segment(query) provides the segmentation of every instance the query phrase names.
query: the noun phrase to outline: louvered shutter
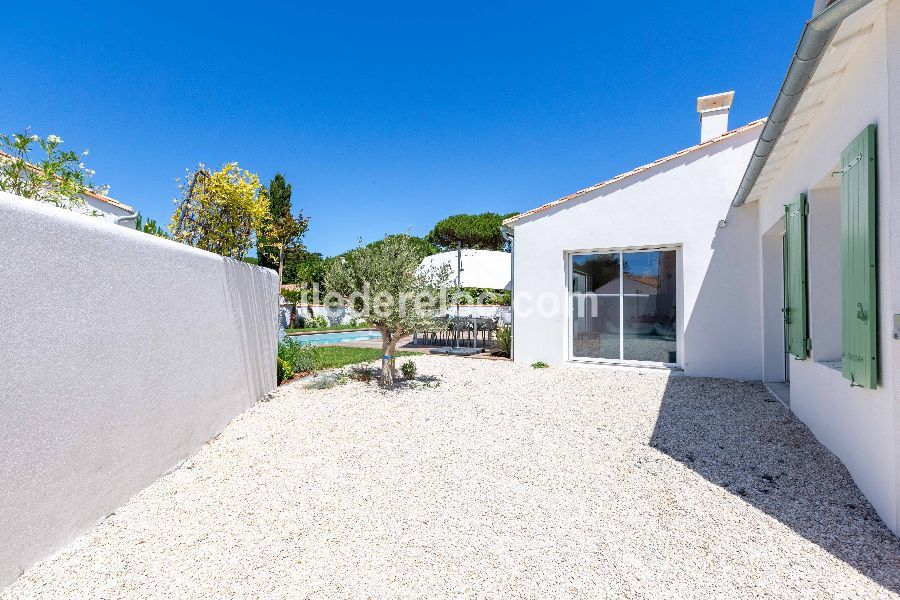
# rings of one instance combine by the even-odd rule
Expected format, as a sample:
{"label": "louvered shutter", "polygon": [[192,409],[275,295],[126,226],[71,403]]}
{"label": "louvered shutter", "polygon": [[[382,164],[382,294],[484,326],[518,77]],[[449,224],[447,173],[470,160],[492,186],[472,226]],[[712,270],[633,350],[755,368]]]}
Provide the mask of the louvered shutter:
{"label": "louvered shutter", "polygon": [[801,194],[795,201],[786,206],[786,258],[785,262],[786,270],[786,304],[784,315],[788,332],[787,351],[800,360],[807,359],[809,347],[808,341],[807,290],[806,195]]}
{"label": "louvered shutter", "polygon": [[876,128],[871,124],[846,148],[841,157],[841,231],[842,267],[842,373],[852,384],[874,389],[877,385],[877,329],[876,198]]}

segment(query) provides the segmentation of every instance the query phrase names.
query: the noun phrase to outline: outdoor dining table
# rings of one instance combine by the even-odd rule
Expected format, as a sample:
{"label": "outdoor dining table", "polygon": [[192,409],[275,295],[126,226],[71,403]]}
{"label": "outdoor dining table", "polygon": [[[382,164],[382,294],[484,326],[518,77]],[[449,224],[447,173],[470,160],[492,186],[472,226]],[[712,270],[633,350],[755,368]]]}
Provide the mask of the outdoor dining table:
{"label": "outdoor dining table", "polygon": [[[496,319],[488,317],[476,317],[470,314],[469,316],[451,317],[444,319],[435,319],[436,325],[444,325],[443,330],[449,334],[452,330],[454,339],[458,346],[460,342],[460,333],[464,331],[472,331],[471,348],[478,348],[478,333],[480,329],[485,335],[485,345],[493,340],[493,333],[496,329]],[[420,337],[418,332],[414,332],[413,343],[418,343],[421,338],[423,344],[428,343],[428,337],[427,332]],[[450,342],[448,334],[448,344]]]}

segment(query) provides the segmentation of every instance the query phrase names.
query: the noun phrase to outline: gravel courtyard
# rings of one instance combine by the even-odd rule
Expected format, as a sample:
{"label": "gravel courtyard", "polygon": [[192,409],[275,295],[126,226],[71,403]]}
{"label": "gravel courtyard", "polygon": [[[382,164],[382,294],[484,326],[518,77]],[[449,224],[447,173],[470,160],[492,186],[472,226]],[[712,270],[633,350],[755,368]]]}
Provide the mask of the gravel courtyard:
{"label": "gravel courtyard", "polygon": [[150,486],[55,557],[36,566],[0,594],[0,598],[237,597],[525,597],[732,598],[737,597],[894,598],[900,590],[900,543],[878,518],[839,462],[779,403],[773,401],[760,385],[607,369],[555,368],[540,370],[509,362],[424,356],[415,359],[421,375],[437,376],[438,382],[388,393],[355,381],[329,389],[308,389],[304,380],[287,385],[243,415],[181,467]]}

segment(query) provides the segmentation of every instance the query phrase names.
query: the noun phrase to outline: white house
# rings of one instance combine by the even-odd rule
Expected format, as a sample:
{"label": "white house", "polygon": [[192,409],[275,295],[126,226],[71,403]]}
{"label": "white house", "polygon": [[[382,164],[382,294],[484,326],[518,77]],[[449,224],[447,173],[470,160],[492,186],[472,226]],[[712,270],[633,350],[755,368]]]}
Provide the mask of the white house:
{"label": "white house", "polygon": [[[136,224],[137,214],[133,208],[103,194],[92,190],[86,190],[80,195],[84,202],[83,206],[78,206],[71,209],[76,212],[93,216],[101,217],[118,225],[134,229]],[[0,161],[10,160],[12,156],[0,150]]]}
{"label": "white house", "polygon": [[521,361],[612,363],[678,369],[689,375],[763,380],[846,466],[887,525],[900,534],[900,379],[900,353],[895,348],[900,331],[900,81],[900,0],[817,0],[769,118],[725,133],[732,93],[700,98],[701,144],[505,221],[505,229],[513,241],[514,359]]}
{"label": "white house", "polygon": [[[665,365],[682,368],[689,374],[757,379],[760,373],[758,310],[758,265],[744,254],[753,247],[757,228],[756,216],[728,208],[764,124],[761,120],[726,133],[732,93],[700,98],[702,143],[505,221],[513,235],[514,353],[516,360],[557,364],[567,361]],[[708,123],[706,110],[711,106],[714,122]],[[723,345],[731,346],[731,354],[720,352]]]}
{"label": "white house", "polygon": [[82,194],[85,201],[85,207],[78,209],[78,210],[99,216],[116,224],[130,228],[135,228],[136,212],[133,208],[105,195],[89,191]]}

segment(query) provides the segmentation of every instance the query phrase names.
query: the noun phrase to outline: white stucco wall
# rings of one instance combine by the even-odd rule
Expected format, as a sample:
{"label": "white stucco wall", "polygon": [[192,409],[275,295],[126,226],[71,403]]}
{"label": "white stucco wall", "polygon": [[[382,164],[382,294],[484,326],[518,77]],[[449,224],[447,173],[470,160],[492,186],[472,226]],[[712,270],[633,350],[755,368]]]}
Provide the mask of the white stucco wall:
{"label": "white stucco wall", "polygon": [[[462,262],[463,270],[461,282],[461,287],[477,287],[510,290],[511,286],[511,260],[510,253],[497,251],[464,249],[462,253]],[[458,256],[456,251],[435,254],[425,258],[420,265],[421,269],[439,268],[443,265],[449,265],[451,281],[455,282],[457,275]]]}
{"label": "white stucco wall", "polygon": [[[679,361],[687,374],[752,379],[760,378],[758,260],[754,260],[757,229],[756,213],[751,209],[731,210],[729,205],[751,154],[761,127],[756,127],[589,194],[520,220],[514,226],[514,356],[517,361],[557,364],[567,360],[570,320],[567,296],[566,254],[573,251],[678,246],[678,317]],[[562,308],[554,316],[540,315],[533,303],[541,294],[546,294],[544,309],[555,303]],[[718,228],[718,221],[727,220],[726,228]]]}
{"label": "white stucco wall", "polygon": [[0,587],[10,582],[32,563],[49,555],[186,458],[225,427],[228,422],[275,386],[276,317],[278,282],[275,272],[218,256],[83,215],[0,193],[0,379]]}
{"label": "white stucco wall", "polygon": [[[860,39],[842,75],[822,98],[804,137],[790,149],[789,158],[756,207],[746,206],[759,214],[759,236],[783,231],[783,206],[802,192],[810,193],[810,245],[820,249],[829,230],[835,237],[829,258],[819,253],[810,259],[809,295],[811,309],[821,315],[833,309],[832,295],[839,292],[840,269],[839,234],[828,207],[834,190],[817,190],[827,184],[843,150],[870,123],[878,124],[878,275],[880,383],[876,391],[854,387],[839,372],[820,362],[834,359],[832,350],[842,322],[814,316],[811,320],[812,357],[808,360],[789,360],[790,408],[810,428],[817,438],[840,458],[887,525],[900,534],[900,392],[896,385],[900,360],[892,334],[893,314],[900,313],[900,206],[897,183],[900,177],[900,0],[873,3],[845,22],[835,39],[841,39],[874,21],[872,31]],[[762,254],[763,272],[773,272],[762,284],[771,290],[772,302],[760,306],[767,338],[782,340],[782,314],[774,299],[781,284],[775,278],[781,256],[774,251]],[[783,361],[783,350],[774,342],[761,347],[768,380],[779,381],[779,361]]]}

